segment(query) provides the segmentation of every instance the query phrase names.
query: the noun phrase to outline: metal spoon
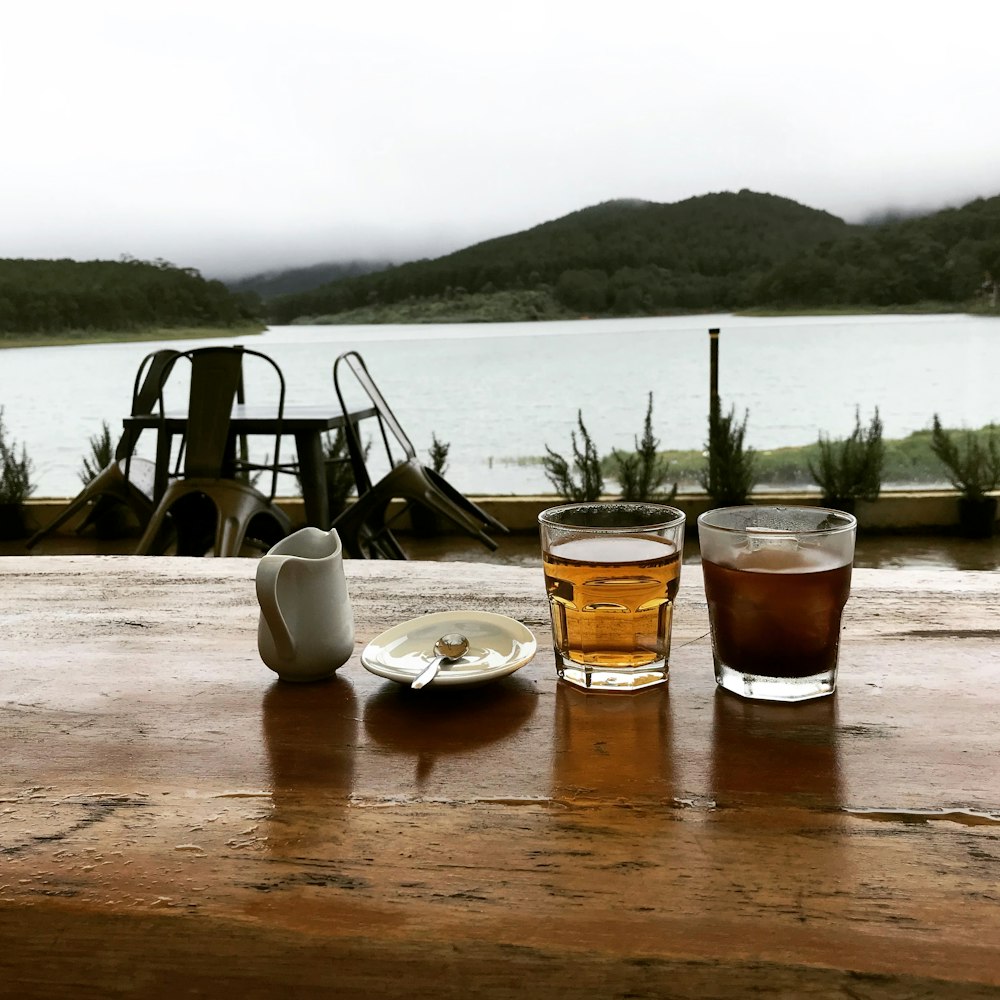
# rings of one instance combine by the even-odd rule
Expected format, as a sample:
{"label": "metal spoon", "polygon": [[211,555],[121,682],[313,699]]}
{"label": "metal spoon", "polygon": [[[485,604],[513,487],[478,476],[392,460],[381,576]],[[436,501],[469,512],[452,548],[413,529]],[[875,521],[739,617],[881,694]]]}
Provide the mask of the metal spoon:
{"label": "metal spoon", "polygon": [[411,688],[420,689],[434,679],[443,663],[453,661],[462,657],[469,648],[469,641],[465,636],[459,633],[451,633],[441,636],[435,643],[434,650],[437,655],[424,670],[411,684]]}

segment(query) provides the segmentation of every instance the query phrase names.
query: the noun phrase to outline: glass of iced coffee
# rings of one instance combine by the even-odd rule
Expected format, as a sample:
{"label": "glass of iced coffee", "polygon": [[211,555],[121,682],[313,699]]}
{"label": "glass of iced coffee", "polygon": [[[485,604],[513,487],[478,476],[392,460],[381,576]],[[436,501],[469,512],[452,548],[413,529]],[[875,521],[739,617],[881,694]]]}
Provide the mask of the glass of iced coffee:
{"label": "glass of iced coffee", "polygon": [[659,504],[631,502],[596,502],[565,505],[544,510],[539,516],[545,583],[550,605],[557,672],[562,679],[581,688],[598,691],[633,691],[667,681],[673,604],[679,585],[686,515],[675,508]]}
{"label": "glass of iced coffee", "polygon": [[711,629],[716,680],[722,688],[748,698],[776,701],[799,701],[832,694],[836,686],[842,612],[849,595],[857,520],[848,513],[819,507],[747,506],[711,510],[698,517],[699,540]]}

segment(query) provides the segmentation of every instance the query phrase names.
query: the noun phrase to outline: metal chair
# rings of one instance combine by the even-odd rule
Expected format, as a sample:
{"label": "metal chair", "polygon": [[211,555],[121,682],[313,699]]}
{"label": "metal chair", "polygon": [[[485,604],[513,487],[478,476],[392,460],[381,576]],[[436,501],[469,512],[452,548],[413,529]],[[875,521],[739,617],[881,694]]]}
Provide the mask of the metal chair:
{"label": "metal chair", "polygon": [[[141,530],[146,527],[155,507],[153,496],[155,469],[153,462],[135,456],[134,452],[141,433],[141,429],[129,428],[121,436],[113,458],[51,522],[34,533],[26,544],[30,549],[89,505],[86,516],[76,530],[79,534],[115,504],[124,504],[135,517]],[[180,352],[170,349],[161,349],[144,357],[138,369],[133,386],[131,412],[133,416],[151,414],[156,405],[162,379]]]}
{"label": "metal chair", "polygon": [[[246,539],[253,539],[266,549],[292,530],[288,517],[274,503],[280,464],[281,425],[285,401],[285,380],[278,365],[265,354],[239,346],[202,348],[180,353],[158,386],[161,420],[164,414],[163,391],[169,376],[176,372],[182,360],[191,363],[187,428],[178,458],[177,476],[168,485],[136,550],[142,556],[165,551],[158,541],[165,520],[170,517],[176,532],[176,555],[203,555],[210,547],[217,558],[238,555]],[[276,427],[273,446],[273,463],[259,466],[237,457],[231,426],[232,406],[240,398],[244,361],[249,357],[272,370],[279,394],[275,407]],[[265,496],[249,481],[251,472],[270,471],[271,489]]]}
{"label": "metal chair", "polygon": [[[334,387],[345,418],[350,411],[345,400],[345,378],[351,375],[373,404],[390,471],[374,485],[367,465],[367,450],[363,447],[358,425],[348,420],[344,428],[348,452],[357,485],[358,499],[333,521],[347,553],[354,558],[408,558],[392,530],[392,525],[416,503],[447,519],[462,531],[477,539],[493,551],[498,545],[487,533],[487,529],[508,533],[506,527],[451,486],[441,475],[420,463],[414,447],[372,378],[362,357],[355,351],[347,351],[336,359],[333,370]],[[391,518],[388,509],[394,499],[404,500],[403,508]]]}

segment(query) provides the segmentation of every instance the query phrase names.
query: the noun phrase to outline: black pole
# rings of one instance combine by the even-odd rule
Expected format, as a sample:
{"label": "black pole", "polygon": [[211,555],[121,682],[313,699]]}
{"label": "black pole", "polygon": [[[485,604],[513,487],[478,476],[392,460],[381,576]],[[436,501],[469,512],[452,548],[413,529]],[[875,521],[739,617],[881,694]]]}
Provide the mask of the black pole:
{"label": "black pole", "polygon": [[710,401],[709,424],[708,469],[708,482],[713,491],[717,482],[717,478],[715,466],[717,447],[716,439],[719,419],[720,403],[718,391],[718,361],[720,328],[709,328],[710,346]]}
{"label": "black pole", "polygon": [[718,390],[718,365],[720,328],[709,328],[710,344],[710,418],[717,418],[720,404]]}

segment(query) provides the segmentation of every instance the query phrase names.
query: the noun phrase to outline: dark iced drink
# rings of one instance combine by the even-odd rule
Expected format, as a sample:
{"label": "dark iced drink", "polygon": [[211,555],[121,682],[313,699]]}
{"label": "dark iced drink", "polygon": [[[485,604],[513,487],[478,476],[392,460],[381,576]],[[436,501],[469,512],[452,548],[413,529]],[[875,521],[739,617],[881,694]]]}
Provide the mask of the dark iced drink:
{"label": "dark iced drink", "polygon": [[747,697],[792,701],[831,693],[835,687],[843,609],[849,596],[853,554],[854,519],[840,514],[824,527],[814,508],[773,508],[787,512],[806,510],[809,514],[789,519],[798,527],[774,528],[774,518],[765,518],[765,525],[726,526],[726,509],[708,513],[709,525],[699,522],[705,590],[709,609],[717,681],[721,686]]}

